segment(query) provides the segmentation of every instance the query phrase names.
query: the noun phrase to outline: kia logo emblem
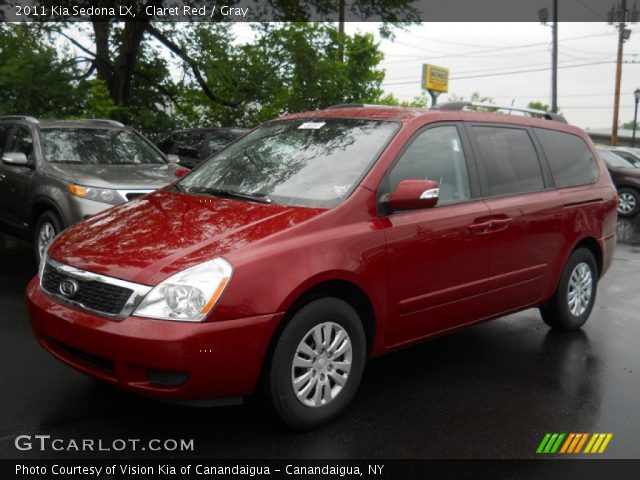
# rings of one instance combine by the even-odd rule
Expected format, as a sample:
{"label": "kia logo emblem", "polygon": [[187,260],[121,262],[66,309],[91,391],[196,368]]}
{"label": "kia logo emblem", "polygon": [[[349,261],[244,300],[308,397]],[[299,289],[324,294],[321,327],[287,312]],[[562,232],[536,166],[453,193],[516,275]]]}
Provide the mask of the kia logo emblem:
{"label": "kia logo emblem", "polygon": [[69,279],[63,279],[59,285],[59,289],[60,293],[66,297],[73,297],[77,292],[79,287],[77,282],[73,280]]}

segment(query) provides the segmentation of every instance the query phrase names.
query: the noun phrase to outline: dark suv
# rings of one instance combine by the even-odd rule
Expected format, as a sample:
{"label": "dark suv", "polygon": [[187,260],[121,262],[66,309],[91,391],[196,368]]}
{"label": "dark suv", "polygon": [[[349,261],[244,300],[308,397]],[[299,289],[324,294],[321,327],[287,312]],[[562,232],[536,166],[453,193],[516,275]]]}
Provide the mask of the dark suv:
{"label": "dark suv", "polygon": [[117,122],[109,120],[80,120],[76,121],[42,120],[24,116],[0,117],[0,227],[7,232],[33,239],[38,260],[55,235],[70,225],[113,206],[162,187],[175,180],[182,169],[172,162],[149,141],[145,137]]}
{"label": "dark suv", "polygon": [[323,424],[341,414],[356,394],[367,359],[490,319],[538,306],[546,323],[557,330],[577,330],[587,321],[594,305],[598,282],[610,266],[616,241],[616,192],[604,165],[586,134],[548,113],[549,120],[510,115],[462,111],[463,103],[437,110],[350,106],[291,115],[266,123],[224,149],[170,187],[98,215],[66,230],[52,243],[27,291],[32,328],[40,344],[59,360],[102,381],[149,396],[175,400],[219,400],[250,395],[258,384],[284,422],[298,429]]}
{"label": "dark suv", "polygon": [[160,138],[156,143],[159,149],[166,154],[174,154],[178,156],[180,164],[191,169],[223,148],[229,143],[248,132],[250,130],[235,128],[200,128],[177,130],[170,133]]}
{"label": "dark suv", "polygon": [[623,217],[632,217],[636,215],[640,212],[640,169],[639,165],[621,155],[619,151],[605,148],[598,148],[599,152],[605,162],[618,193],[618,214]]}

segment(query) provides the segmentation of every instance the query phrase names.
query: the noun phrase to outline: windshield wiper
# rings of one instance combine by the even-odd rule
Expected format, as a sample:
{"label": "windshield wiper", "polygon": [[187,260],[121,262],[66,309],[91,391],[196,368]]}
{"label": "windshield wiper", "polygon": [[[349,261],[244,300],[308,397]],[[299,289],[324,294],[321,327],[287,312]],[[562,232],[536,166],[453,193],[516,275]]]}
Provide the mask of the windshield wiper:
{"label": "windshield wiper", "polygon": [[186,190],[189,193],[205,194],[222,198],[231,198],[247,200],[262,203],[270,204],[273,201],[265,195],[242,193],[228,190],[211,188],[203,188],[193,187]]}

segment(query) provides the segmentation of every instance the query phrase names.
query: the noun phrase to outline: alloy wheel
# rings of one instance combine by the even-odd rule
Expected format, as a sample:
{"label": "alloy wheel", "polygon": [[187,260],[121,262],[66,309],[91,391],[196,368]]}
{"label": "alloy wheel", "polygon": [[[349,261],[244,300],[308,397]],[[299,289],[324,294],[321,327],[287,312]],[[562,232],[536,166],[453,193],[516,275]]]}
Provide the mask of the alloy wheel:
{"label": "alloy wheel", "polygon": [[636,207],[636,199],[633,194],[627,192],[623,192],[618,195],[618,212],[621,214],[628,214],[632,212]]}
{"label": "alloy wheel", "polygon": [[347,382],[352,365],[352,357],[353,353],[351,340],[347,332],[341,325],[331,322],[324,322],[315,326],[304,335],[296,350],[292,363],[291,374],[292,387],[297,398],[303,405],[310,407],[322,407],[333,401],[340,393]]}
{"label": "alloy wheel", "polygon": [[48,222],[44,222],[40,227],[38,234],[38,251],[40,258],[42,258],[47,248],[53,240],[56,234],[54,226]]}
{"label": "alloy wheel", "polygon": [[581,261],[573,270],[570,276],[567,298],[569,310],[573,316],[577,317],[582,316],[589,306],[593,289],[593,275],[591,269],[587,263]]}

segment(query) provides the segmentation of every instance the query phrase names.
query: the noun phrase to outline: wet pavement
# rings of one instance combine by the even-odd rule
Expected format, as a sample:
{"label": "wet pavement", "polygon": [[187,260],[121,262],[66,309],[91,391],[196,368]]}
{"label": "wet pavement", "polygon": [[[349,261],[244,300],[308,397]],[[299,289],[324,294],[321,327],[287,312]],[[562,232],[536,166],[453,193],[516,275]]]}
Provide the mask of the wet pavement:
{"label": "wet pavement", "polygon": [[[182,454],[186,458],[532,458],[545,432],[611,432],[614,436],[602,458],[640,458],[640,232],[640,220],[619,222],[619,242],[612,267],[601,283],[594,312],[582,331],[568,334],[549,331],[535,310],[528,310],[368,362],[358,396],[343,417],[327,427],[306,433],[291,432],[265,415],[262,409],[254,405],[212,408],[196,408],[166,404],[105,386],[59,363],[35,343],[30,330],[24,298],[25,284],[36,271],[31,245],[0,234],[0,370],[0,458],[75,457],[123,457],[123,453],[97,452],[93,454],[28,451],[18,451],[14,446],[15,436],[42,434],[65,439],[162,438],[195,439],[195,451]],[[124,452],[124,456],[151,457],[149,452]],[[179,457],[178,452],[162,456]]]}

